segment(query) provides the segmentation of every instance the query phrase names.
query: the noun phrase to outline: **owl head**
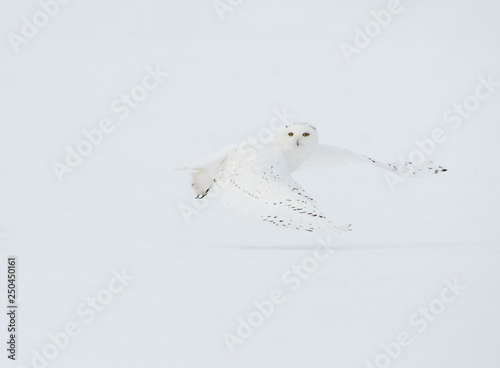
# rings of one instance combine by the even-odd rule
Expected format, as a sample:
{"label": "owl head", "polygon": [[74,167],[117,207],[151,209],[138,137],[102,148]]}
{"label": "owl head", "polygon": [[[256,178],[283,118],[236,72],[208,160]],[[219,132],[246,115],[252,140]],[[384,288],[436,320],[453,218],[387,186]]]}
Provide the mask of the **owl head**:
{"label": "owl head", "polygon": [[318,140],[318,135],[315,127],[308,123],[298,122],[289,125],[279,132],[277,137],[280,144],[283,150],[304,150],[311,149],[317,146]]}

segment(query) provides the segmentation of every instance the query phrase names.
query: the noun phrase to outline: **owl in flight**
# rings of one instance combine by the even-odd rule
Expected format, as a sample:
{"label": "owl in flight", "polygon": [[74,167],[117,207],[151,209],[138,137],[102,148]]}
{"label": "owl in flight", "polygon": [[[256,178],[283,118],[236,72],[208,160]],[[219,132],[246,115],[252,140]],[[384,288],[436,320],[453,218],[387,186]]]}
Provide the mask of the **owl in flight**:
{"label": "owl in flight", "polygon": [[259,145],[246,142],[229,146],[192,165],[181,168],[191,172],[192,187],[196,193],[196,199],[202,199],[212,191],[228,209],[249,219],[259,220],[281,227],[312,232],[317,231],[350,231],[350,225],[340,227],[331,223],[319,209],[317,202],[291,177],[294,171],[303,166],[329,167],[356,162],[371,164],[404,177],[420,177],[447,171],[441,166],[433,166],[430,162],[417,167],[410,162],[385,163],[340,147],[318,144],[318,136],[316,128],[308,123],[292,123],[274,134],[269,142]]}

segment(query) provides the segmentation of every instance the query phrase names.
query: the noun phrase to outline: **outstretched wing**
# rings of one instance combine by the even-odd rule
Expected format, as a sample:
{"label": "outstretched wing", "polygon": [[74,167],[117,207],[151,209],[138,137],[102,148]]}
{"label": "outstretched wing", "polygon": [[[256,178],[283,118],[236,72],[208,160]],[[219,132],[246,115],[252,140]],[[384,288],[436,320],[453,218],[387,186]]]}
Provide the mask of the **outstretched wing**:
{"label": "outstretched wing", "polygon": [[316,230],[329,231],[333,230],[340,231],[349,230],[349,227],[335,226],[319,211],[317,204],[292,177],[287,167],[283,154],[277,150],[260,155],[256,155],[246,152],[235,152],[227,156],[224,164],[224,168],[216,178],[214,189],[222,203],[231,210],[245,218],[264,221],[276,226],[312,232]]}
{"label": "outstretched wing", "polygon": [[176,169],[176,171],[183,170],[187,170],[191,172],[191,185],[196,194],[196,199],[204,198],[212,187],[215,176],[219,173],[223,166],[223,163],[229,153],[235,151],[238,145],[230,145],[221,150],[210,155],[192,164]]}
{"label": "outstretched wing", "polygon": [[434,165],[431,161],[429,161],[417,166],[411,162],[395,162],[387,163],[371,158],[367,156],[355,153],[344,148],[321,144],[319,144],[317,148],[310,158],[301,167],[301,169],[306,169],[325,168],[338,166],[353,163],[366,163],[374,165],[380,168],[394,172],[403,177],[421,177],[448,171],[441,166]]}

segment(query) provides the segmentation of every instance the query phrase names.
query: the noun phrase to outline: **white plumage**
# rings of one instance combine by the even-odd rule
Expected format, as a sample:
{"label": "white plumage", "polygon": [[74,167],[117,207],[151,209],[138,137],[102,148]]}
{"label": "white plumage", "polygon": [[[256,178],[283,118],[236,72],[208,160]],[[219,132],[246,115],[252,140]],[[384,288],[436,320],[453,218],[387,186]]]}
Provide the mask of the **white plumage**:
{"label": "white plumage", "polygon": [[345,231],[350,230],[350,226],[334,226],[320,211],[317,204],[293,178],[292,173],[306,162],[311,167],[329,167],[354,162],[365,162],[396,173],[405,177],[435,174],[447,170],[440,166],[436,167],[429,164],[418,168],[410,163],[384,163],[342,148],[318,144],[318,135],[316,129],[308,123],[293,123],[275,134],[272,141],[264,145],[254,146],[246,142],[236,145],[232,145],[194,164],[183,168],[192,172],[192,186],[199,198],[203,198],[210,191],[214,191],[223,204],[229,209],[245,218],[263,221],[281,227],[309,231]]}

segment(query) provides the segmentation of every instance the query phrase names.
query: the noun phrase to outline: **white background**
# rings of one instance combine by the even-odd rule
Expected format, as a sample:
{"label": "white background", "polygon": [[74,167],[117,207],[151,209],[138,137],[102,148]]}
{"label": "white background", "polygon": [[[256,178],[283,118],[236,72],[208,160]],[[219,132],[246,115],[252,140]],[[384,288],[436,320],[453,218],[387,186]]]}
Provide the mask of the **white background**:
{"label": "white background", "polygon": [[[210,1],[107,1],[71,1],[16,53],[8,39],[8,32],[20,34],[24,16],[30,19],[41,8],[36,1],[0,3],[0,233],[9,235],[0,243],[1,275],[6,275],[6,255],[19,257],[19,363],[31,366],[32,350],[43,350],[50,332],[61,331],[69,321],[77,321],[83,330],[48,366],[53,367],[136,367],[140,366],[209,367],[360,367],[381,352],[380,343],[394,341],[399,331],[408,330],[415,340],[390,367],[496,367],[499,361],[499,217],[500,91],[495,92],[455,130],[442,114],[474,93],[480,76],[500,81],[500,7],[496,1],[401,1],[402,11],[348,64],[339,44],[353,41],[356,27],[364,28],[371,11],[387,8],[386,1],[246,1],[225,13],[222,22]],[[187,174],[173,170],[231,144],[255,135],[284,107],[298,119],[317,126],[321,142],[337,145],[387,161],[406,159],[417,147],[414,141],[428,139],[435,128],[442,128],[448,136],[428,158],[448,168],[448,173],[398,184],[394,193],[379,170],[364,165],[296,175],[297,180],[317,199],[325,213],[337,224],[353,223],[352,233],[333,236],[338,250],[293,293],[281,279],[284,272],[307,257],[318,244],[315,235],[296,234],[236,218],[213,201],[187,224],[179,212],[179,205],[193,205]],[[274,288],[286,291],[287,301],[231,355],[222,338],[223,332],[235,333],[238,317],[245,317],[253,310],[252,301],[267,298]],[[95,129],[108,116],[117,128],[60,183],[50,165],[66,160],[66,146],[75,147],[83,138],[82,129]],[[440,295],[444,280],[456,278],[469,287],[422,335],[407,323],[409,316]],[[106,287],[112,271],[124,268],[136,278],[88,326],[76,313],[76,306]],[[112,102],[141,82],[149,65],[171,73],[124,121],[110,109]],[[3,311],[0,329],[6,340],[6,321]]]}

